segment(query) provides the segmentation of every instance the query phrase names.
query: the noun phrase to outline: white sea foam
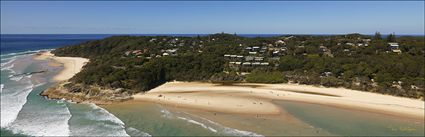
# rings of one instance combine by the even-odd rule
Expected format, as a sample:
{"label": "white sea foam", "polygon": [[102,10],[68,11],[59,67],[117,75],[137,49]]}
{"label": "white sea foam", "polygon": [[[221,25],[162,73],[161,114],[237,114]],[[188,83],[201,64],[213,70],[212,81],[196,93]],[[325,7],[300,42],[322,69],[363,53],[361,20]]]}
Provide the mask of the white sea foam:
{"label": "white sea foam", "polygon": [[41,51],[50,51],[54,49],[41,49],[39,50],[29,50],[21,52],[10,53],[1,55],[0,56],[2,59],[3,61],[3,58],[7,58],[5,59],[12,57],[20,55],[24,55],[33,54],[37,53]]}
{"label": "white sea foam", "polygon": [[27,97],[29,93],[33,90],[33,85],[29,79],[25,79],[25,81],[22,81],[23,85],[21,86],[15,87],[8,89],[2,89],[1,100],[1,126],[2,128],[6,127],[16,119],[23,106],[27,101]]}
{"label": "white sea foam", "polygon": [[184,120],[190,123],[198,125],[213,132],[217,132],[217,130],[211,127],[207,126],[204,124],[194,120],[182,117],[177,116],[177,118]]}
{"label": "white sea foam", "polygon": [[145,132],[143,132],[132,127],[130,127],[126,129],[128,134],[132,136],[145,137],[151,137],[151,135]]}
{"label": "white sea foam", "polygon": [[4,86],[4,84],[1,84],[0,87],[0,93],[2,93]]}
{"label": "white sea foam", "polygon": [[29,108],[25,111],[30,111],[23,114],[24,116],[21,117],[14,122],[7,128],[13,131],[13,132],[33,136],[69,136],[70,132],[68,122],[72,116],[68,108],[65,103],[59,103],[53,106],[48,106],[41,108],[37,108],[37,110],[29,110],[34,108]]}
{"label": "white sea foam", "polygon": [[1,69],[1,71],[8,70],[12,73],[14,74],[16,72],[12,69],[14,66],[14,64],[12,64],[8,66],[1,67],[0,71]]}
{"label": "white sea foam", "polygon": [[[1,68],[5,67],[5,66],[14,62],[15,60],[16,62],[16,57],[9,59],[5,62],[3,63],[1,63]],[[3,60],[3,59],[2,58],[2,60]]]}
{"label": "white sea foam", "polygon": [[96,115],[95,120],[106,121],[110,121],[117,124],[124,126],[125,124],[119,119],[114,115],[110,113],[106,110],[92,103],[90,103],[89,106],[93,109],[98,111],[101,112],[102,115]]}
{"label": "white sea foam", "polygon": [[164,108],[160,107],[161,108],[160,112],[162,113],[162,116],[168,118],[172,118],[173,116],[171,112]]}
{"label": "white sea foam", "polygon": [[23,76],[12,76],[14,77],[10,77],[9,79],[14,81],[18,81],[23,80],[21,79],[25,77]]}
{"label": "white sea foam", "polygon": [[215,122],[205,118],[198,116],[187,113],[184,113],[193,116],[195,116],[212,124],[216,126],[217,126],[218,132],[225,135],[226,136],[249,136],[262,137],[264,136],[253,132],[248,131],[240,130],[233,128],[227,127]]}
{"label": "white sea foam", "polygon": [[[110,113],[106,110],[94,104],[91,103],[87,105],[90,106],[91,109],[94,109],[90,112],[88,112],[86,116],[88,119],[96,121],[101,122],[101,128],[105,128],[104,132],[102,133],[108,136],[130,136],[126,133],[124,123],[118,118],[114,115]],[[99,134],[96,135],[99,136]]]}

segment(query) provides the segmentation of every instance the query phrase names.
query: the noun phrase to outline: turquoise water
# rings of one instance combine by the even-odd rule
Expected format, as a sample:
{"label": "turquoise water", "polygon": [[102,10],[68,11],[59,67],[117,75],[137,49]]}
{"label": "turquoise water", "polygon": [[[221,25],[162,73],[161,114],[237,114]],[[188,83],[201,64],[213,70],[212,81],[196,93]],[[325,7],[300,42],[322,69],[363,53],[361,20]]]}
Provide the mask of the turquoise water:
{"label": "turquoise water", "polygon": [[311,125],[315,127],[319,127],[324,130],[332,134],[338,135],[351,136],[424,136],[424,121],[416,119],[412,119],[393,116],[369,112],[357,110],[352,110],[322,105],[306,103],[295,102],[285,101],[275,101],[292,115],[306,123]]}
{"label": "turquoise water", "polygon": [[[102,135],[127,136],[123,123],[113,115],[101,108],[93,104],[76,104],[61,100],[50,100],[39,95],[43,90],[56,83],[49,81],[53,76],[61,70],[61,67],[49,67],[48,62],[33,60],[31,55],[37,51],[31,52],[25,51],[16,53],[2,54],[1,67],[1,135],[6,136],[16,135],[23,136],[63,136]],[[16,75],[23,73],[38,71],[47,69],[47,72],[28,75]]]}
{"label": "turquoise water", "polygon": [[197,136],[207,135],[224,136],[242,136],[253,135],[276,136],[424,136],[424,121],[416,119],[412,119],[381,114],[357,110],[351,110],[329,106],[299,102],[283,101],[275,101],[273,102],[282,108],[283,113],[279,115],[263,115],[265,116],[230,114],[190,109],[178,108],[145,102],[138,102],[134,101],[130,102],[103,106],[110,112],[123,121],[127,127],[126,130],[129,135],[138,135],[137,133],[132,134],[129,128],[139,131],[143,131],[155,136],[184,136],[188,135]]}

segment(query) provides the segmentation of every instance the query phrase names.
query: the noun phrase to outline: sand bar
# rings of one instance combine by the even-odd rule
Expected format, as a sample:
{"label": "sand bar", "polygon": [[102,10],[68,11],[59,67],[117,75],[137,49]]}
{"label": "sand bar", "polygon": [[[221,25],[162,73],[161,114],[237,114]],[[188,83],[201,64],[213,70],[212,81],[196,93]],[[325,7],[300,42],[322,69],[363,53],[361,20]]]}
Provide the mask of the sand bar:
{"label": "sand bar", "polygon": [[[41,60],[52,60],[58,63],[63,64],[63,70],[62,70],[55,76],[53,78],[54,81],[63,81],[67,80],[71,78],[76,74],[81,71],[82,68],[89,60],[85,58],[77,57],[60,57],[56,56],[49,51],[43,51],[34,55],[34,59]],[[55,63],[51,64],[54,65]]]}
{"label": "sand bar", "polygon": [[424,119],[424,108],[425,102],[421,100],[393,96],[347,89],[341,88],[330,88],[291,84],[250,84],[250,83],[230,85],[222,85],[209,83],[189,82],[169,82],[143,94],[137,94],[133,96],[136,101],[147,101],[181,107],[200,109],[222,112],[235,113],[258,114],[277,114],[282,111],[270,100],[284,100],[297,101],[337,106],[349,109],[357,109],[405,117]]}

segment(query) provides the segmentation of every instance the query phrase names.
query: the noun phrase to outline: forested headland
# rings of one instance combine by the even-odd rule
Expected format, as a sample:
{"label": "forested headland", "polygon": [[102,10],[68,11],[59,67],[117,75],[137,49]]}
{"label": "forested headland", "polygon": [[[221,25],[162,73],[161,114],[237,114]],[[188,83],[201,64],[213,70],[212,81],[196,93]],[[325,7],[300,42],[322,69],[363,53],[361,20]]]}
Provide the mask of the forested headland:
{"label": "forested headland", "polygon": [[77,45],[64,46],[51,52],[58,56],[84,57],[90,59],[89,63],[77,74],[72,78],[67,86],[74,92],[83,92],[88,94],[87,87],[92,86],[97,86],[107,89],[120,89],[119,91],[128,94],[143,92],[156,87],[168,81],[242,82],[267,83],[288,83],[286,82],[333,87],[343,87],[353,89],[413,98],[423,98],[425,85],[425,49],[424,36],[404,36],[396,37],[393,33],[384,38],[377,32],[374,36],[355,34],[322,36],[312,35],[286,35],[282,36],[249,38],[231,34],[215,34],[204,36],[185,37],[169,36],[115,36],[99,40],[85,42]]}

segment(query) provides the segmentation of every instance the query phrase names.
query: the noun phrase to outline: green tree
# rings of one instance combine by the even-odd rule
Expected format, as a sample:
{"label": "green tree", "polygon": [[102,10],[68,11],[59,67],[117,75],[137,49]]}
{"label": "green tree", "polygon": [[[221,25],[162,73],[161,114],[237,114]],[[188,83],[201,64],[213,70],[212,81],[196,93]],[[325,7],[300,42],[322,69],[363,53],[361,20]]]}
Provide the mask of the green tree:
{"label": "green tree", "polygon": [[377,40],[382,40],[382,36],[381,36],[380,32],[376,31],[378,32],[375,32],[374,40],[379,41]]}
{"label": "green tree", "polygon": [[395,33],[391,33],[393,34],[389,34],[387,37],[387,42],[396,42],[396,37]]}

